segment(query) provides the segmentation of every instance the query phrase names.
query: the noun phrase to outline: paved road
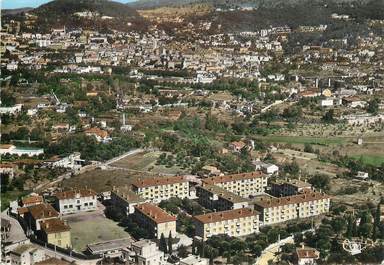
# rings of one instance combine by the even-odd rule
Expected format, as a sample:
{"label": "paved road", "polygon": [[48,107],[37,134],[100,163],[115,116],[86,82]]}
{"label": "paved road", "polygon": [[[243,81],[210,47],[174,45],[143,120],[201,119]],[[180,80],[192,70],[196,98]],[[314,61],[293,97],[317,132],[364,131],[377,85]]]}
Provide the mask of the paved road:
{"label": "paved road", "polygon": [[269,246],[265,249],[264,250],[261,255],[256,261],[255,265],[268,265],[268,261],[273,260],[271,261],[275,261],[276,257],[276,253],[279,252],[280,248],[284,245],[288,243],[294,243],[294,241],[293,236],[292,236],[282,240],[277,243],[273,244]]}

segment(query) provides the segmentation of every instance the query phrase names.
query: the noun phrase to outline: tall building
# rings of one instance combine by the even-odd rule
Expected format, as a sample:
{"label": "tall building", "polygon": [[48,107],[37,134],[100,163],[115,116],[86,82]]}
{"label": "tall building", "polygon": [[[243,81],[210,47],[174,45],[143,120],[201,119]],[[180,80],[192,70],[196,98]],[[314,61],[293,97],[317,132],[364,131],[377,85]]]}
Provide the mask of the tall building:
{"label": "tall building", "polygon": [[141,197],[152,202],[158,203],[163,200],[166,200],[172,197],[184,198],[189,197],[189,182],[183,177],[176,176],[174,177],[164,177],[146,178],[138,179],[132,183],[133,191]]}
{"label": "tall building", "polygon": [[116,206],[123,210],[127,215],[134,213],[134,206],[148,201],[142,198],[131,190],[130,187],[124,186],[122,187],[114,187],[111,192],[111,203]]}
{"label": "tall building", "polygon": [[279,223],[298,218],[303,218],[315,216],[325,213],[329,211],[330,203],[330,196],[323,193],[315,192],[306,192],[306,193],[290,196],[278,198],[263,198],[255,202],[254,206],[255,210],[260,211],[260,220],[262,225],[269,225]]}
{"label": "tall building", "polygon": [[203,185],[213,185],[218,186],[226,190],[236,194],[242,197],[246,198],[257,195],[262,194],[267,186],[268,175],[263,173],[260,171],[256,171],[254,172],[237,174],[222,176],[211,177],[203,180]]}
{"label": "tall building", "polygon": [[162,233],[167,238],[170,232],[172,236],[176,235],[176,217],[169,214],[157,206],[153,204],[149,203],[144,203],[135,206],[134,218],[138,224],[139,223],[141,227],[146,228],[155,238],[160,238]]}
{"label": "tall building", "polygon": [[225,234],[231,236],[244,236],[255,233],[259,232],[259,220],[258,213],[249,208],[244,208],[242,209],[238,209],[218,212],[194,216],[193,219],[196,231],[196,235],[201,237],[204,241],[211,237],[211,236]]}

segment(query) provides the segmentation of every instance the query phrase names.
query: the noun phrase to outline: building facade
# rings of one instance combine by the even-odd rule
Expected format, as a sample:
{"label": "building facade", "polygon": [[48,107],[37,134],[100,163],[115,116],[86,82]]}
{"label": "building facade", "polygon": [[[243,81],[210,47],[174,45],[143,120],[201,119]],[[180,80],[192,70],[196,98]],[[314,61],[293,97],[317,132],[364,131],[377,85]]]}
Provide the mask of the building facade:
{"label": "building facade", "polygon": [[248,207],[248,200],[238,195],[228,191],[220,187],[216,186],[208,185],[202,186],[196,186],[196,194],[198,198],[199,203],[206,208],[213,210],[222,211],[235,209],[239,209]]}
{"label": "building facade", "polygon": [[231,210],[218,212],[195,216],[194,215],[193,220],[195,227],[197,236],[201,237],[204,241],[211,237],[211,236],[224,234],[236,237],[240,236],[244,236],[255,233],[259,232],[259,220],[258,213],[249,208],[244,208],[242,209]]}
{"label": "building facade", "polygon": [[142,240],[132,243],[132,250],[133,250],[135,254],[134,259],[135,264],[140,265],[161,265],[166,264],[166,261],[164,257],[164,253],[158,249],[156,243],[153,242],[149,240],[145,239],[146,240]]}
{"label": "building facade", "polygon": [[81,190],[72,190],[68,191],[58,192],[54,194],[55,200],[54,204],[56,209],[62,214],[68,214],[81,212],[86,211],[93,211],[97,209],[97,199],[96,194],[93,190],[87,189]]}
{"label": "building facade", "polygon": [[215,185],[240,196],[246,198],[264,193],[266,186],[267,188],[268,175],[263,173],[260,171],[256,171],[254,172],[237,174],[222,176],[213,177],[209,178],[203,180],[203,185]]}
{"label": "building facade", "polygon": [[142,198],[132,191],[129,187],[124,186],[122,187],[114,187],[111,192],[111,203],[122,210],[122,211],[126,213],[126,215],[133,214],[135,209],[134,210],[134,206],[148,201]]}
{"label": "building facade", "polygon": [[315,216],[329,212],[330,202],[330,197],[325,194],[317,192],[307,192],[302,194],[278,198],[261,199],[254,204],[255,210],[260,211],[260,220],[262,225],[270,225],[283,222],[294,219],[299,218],[305,218]]}
{"label": "building facade", "polygon": [[156,238],[160,238],[162,234],[166,237],[171,233],[172,236],[176,235],[176,217],[169,214],[157,206],[153,204],[149,203],[145,203],[134,206],[135,209],[134,216],[135,221],[142,227],[146,229]]}
{"label": "building facade", "polygon": [[149,178],[139,179],[132,183],[132,187],[133,191],[141,197],[146,200],[150,200],[152,202],[157,203],[163,200],[166,200],[172,197],[177,197],[182,199],[189,197],[189,182],[185,178],[176,176],[177,177],[163,177]]}
{"label": "building facade", "polygon": [[70,228],[64,221],[57,218],[53,218],[55,219],[44,220],[40,222],[41,230],[40,235],[39,235],[41,239],[50,244],[55,245],[62,248],[70,248],[71,246],[71,239]]}

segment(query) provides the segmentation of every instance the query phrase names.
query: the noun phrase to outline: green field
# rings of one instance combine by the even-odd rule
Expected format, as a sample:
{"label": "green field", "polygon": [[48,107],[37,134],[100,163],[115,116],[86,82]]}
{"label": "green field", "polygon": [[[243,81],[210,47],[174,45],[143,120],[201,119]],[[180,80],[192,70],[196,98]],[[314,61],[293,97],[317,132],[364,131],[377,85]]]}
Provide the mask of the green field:
{"label": "green field", "polygon": [[260,137],[260,139],[266,141],[266,142],[277,143],[298,144],[303,144],[310,143],[308,144],[327,145],[333,145],[342,144],[348,141],[348,138],[332,137],[324,138],[326,137],[319,137],[297,136],[278,136],[272,135],[270,136]]}
{"label": "green field", "polygon": [[352,155],[351,158],[358,160],[360,160],[361,159],[363,163],[375,166],[381,166],[384,162],[384,155]]}
{"label": "green field", "polygon": [[71,240],[73,249],[80,252],[85,250],[87,244],[95,243],[107,240],[111,240],[121,238],[130,237],[130,235],[121,227],[115,222],[100,215],[98,216],[92,216],[89,220],[73,221],[68,220],[68,223],[71,228]]}

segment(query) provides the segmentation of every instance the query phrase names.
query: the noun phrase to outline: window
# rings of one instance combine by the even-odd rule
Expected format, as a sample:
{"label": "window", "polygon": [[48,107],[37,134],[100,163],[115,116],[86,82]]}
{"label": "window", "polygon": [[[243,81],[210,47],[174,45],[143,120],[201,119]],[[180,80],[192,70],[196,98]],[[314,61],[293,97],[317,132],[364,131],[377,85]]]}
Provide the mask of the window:
{"label": "window", "polygon": [[89,205],[92,206],[93,206],[93,202],[89,202]]}
{"label": "window", "polygon": [[84,206],[88,206],[88,203],[84,203]]}

